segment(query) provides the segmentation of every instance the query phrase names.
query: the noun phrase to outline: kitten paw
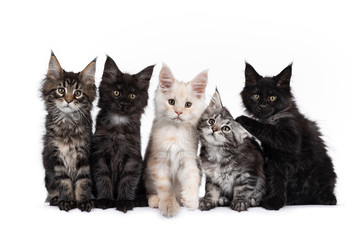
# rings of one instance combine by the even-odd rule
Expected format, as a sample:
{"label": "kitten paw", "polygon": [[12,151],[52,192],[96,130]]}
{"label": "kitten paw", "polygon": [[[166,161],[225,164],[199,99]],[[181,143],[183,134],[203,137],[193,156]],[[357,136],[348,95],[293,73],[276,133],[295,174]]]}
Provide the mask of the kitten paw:
{"label": "kitten paw", "polygon": [[134,201],[132,200],[117,200],[115,204],[116,209],[125,213],[129,210],[133,210],[134,206]]}
{"label": "kitten paw", "polygon": [[260,205],[260,199],[258,198],[249,198],[249,203],[251,207],[255,207]]}
{"label": "kitten paw", "polygon": [[58,205],[59,209],[64,211],[68,211],[76,207],[74,206],[76,205],[74,201],[62,201],[64,200],[60,201],[59,200]]}
{"label": "kitten paw", "polygon": [[178,211],[180,206],[176,200],[177,199],[169,199],[165,200],[160,200],[159,203],[159,209],[163,216],[167,217],[171,217],[175,216]]}
{"label": "kitten paw", "polygon": [[114,203],[114,201],[109,199],[99,199],[95,201],[95,207],[98,208],[105,210],[105,209],[112,208],[115,206]]}
{"label": "kitten paw", "polygon": [[201,198],[200,201],[199,205],[199,209],[202,211],[207,211],[212,209],[216,207],[216,203],[214,202],[210,199],[205,198]]}
{"label": "kitten paw", "polygon": [[182,194],[181,202],[183,205],[184,206],[189,209],[192,210],[198,209],[199,205],[199,201],[198,192],[196,191],[192,192],[187,192]]}
{"label": "kitten paw", "polygon": [[87,201],[80,202],[78,203],[78,207],[83,213],[83,211],[90,212],[94,205],[94,202],[91,200],[85,200]]}
{"label": "kitten paw", "polygon": [[230,203],[229,199],[223,196],[221,196],[218,201],[219,205],[222,206],[229,206],[230,204]]}
{"label": "kitten paw", "polygon": [[53,197],[49,202],[50,206],[58,206],[58,197],[56,196],[57,197]]}
{"label": "kitten paw", "polygon": [[241,211],[245,211],[246,210],[250,207],[250,203],[247,201],[235,199],[231,202],[230,206],[231,208],[232,209],[239,212]]}
{"label": "kitten paw", "polygon": [[148,198],[148,203],[149,207],[154,208],[158,208],[159,204],[159,197],[156,195],[150,195]]}
{"label": "kitten paw", "polygon": [[262,204],[261,202],[262,207],[263,207],[268,210],[278,210],[284,206],[285,206],[285,199],[278,196],[274,196],[272,197],[271,197],[263,199]]}

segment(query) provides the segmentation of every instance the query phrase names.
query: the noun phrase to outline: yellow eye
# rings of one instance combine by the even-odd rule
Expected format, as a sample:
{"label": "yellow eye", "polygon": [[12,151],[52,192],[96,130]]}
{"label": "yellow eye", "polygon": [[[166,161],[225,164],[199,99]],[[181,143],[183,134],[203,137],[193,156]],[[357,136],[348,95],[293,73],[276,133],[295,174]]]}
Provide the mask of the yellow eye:
{"label": "yellow eye", "polygon": [[226,126],[224,126],[220,129],[225,132],[226,132],[230,131],[230,127]]}
{"label": "yellow eye", "polygon": [[173,99],[169,99],[168,102],[170,105],[175,105],[175,100]]}
{"label": "yellow eye", "polygon": [[192,105],[192,103],[190,102],[186,102],[185,105],[186,108],[190,108]]}
{"label": "yellow eye", "polygon": [[132,100],[134,100],[136,98],[136,94],[132,93],[127,96]]}
{"label": "yellow eye", "polygon": [[273,102],[278,98],[275,96],[270,96],[269,98],[271,102]]}
{"label": "yellow eye", "polygon": [[114,90],[113,92],[114,96],[118,97],[120,93],[118,92],[120,91]]}
{"label": "yellow eye", "polygon": [[79,90],[77,90],[74,92],[74,96],[77,98],[79,98],[82,94],[83,93]]}
{"label": "yellow eye", "polygon": [[58,90],[57,90],[60,95],[63,95],[65,93],[65,89],[63,88],[58,88]]}
{"label": "yellow eye", "polygon": [[260,95],[258,94],[254,94],[253,97],[256,101],[257,100],[260,98]]}

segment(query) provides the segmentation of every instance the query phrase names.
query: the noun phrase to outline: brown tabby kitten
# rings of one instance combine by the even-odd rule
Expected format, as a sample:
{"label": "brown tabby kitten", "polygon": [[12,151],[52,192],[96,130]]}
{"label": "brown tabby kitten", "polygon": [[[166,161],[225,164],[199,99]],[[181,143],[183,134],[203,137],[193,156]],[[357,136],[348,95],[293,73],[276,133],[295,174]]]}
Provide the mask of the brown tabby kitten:
{"label": "brown tabby kitten", "polygon": [[47,201],[53,206],[58,206],[60,210],[68,211],[73,208],[77,207],[82,211],[90,211],[93,206],[93,196],[91,192],[92,186],[90,175],[89,158],[92,129],[92,124],[91,113],[92,103],[96,95],[96,87],[94,82],[95,68],[95,59],[80,73],[67,72],[63,70],[53,52],[50,59],[48,71],[43,83],[41,90],[46,109],[48,113],[46,117],[46,133],[44,137],[43,162],[45,170],[45,183],[48,194]]}

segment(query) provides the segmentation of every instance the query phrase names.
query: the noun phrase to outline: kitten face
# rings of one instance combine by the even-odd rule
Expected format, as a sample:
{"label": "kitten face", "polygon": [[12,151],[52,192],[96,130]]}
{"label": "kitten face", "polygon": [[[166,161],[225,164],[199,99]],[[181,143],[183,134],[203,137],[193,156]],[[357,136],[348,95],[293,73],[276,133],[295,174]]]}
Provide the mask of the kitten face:
{"label": "kitten face", "polygon": [[136,74],[131,75],[121,72],[114,61],[108,56],[104,67],[104,71],[101,83],[99,89],[100,94],[99,107],[121,115],[134,114],[143,112],[148,100],[148,89],[154,66],[153,65],[148,67]]}
{"label": "kitten face", "polygon": [[77,112],[81,112],[82,109],[90,109],[93,101],[96,95],[96,88],[94,82],[95,68],[96,64],[94,59],[83,71],[78,73],[68,72],[63,70],[54,54],[52,53],[49,63],[49,67],[47,75],[43,83],[42,89],[42,95],[48,110],[57,111],[65,115]]}
{"label": "kitten face", "polygon": [[177,124],[190,124],[195,125],[204,109],[204,94],[207,83],[207,71],[202,72],[191,81],[187,83],[177,81],[173,76],[169,68],[165,64],[161,70],[159,75],[160,83],[155,98],[155,107],[156,115],[167,121]]}
{"label": "kitten face", "polygon": [[251,135],[241,126],[241,125],[234,120],[230,113],[226,108],[222,106],[220,96],[217,90],[216,90],[209,105],[206,109],[202,115],[198,125],[198,130],[199,130],[201,139],[208,144],[215,146],[226,146],[224,145],[235,147],[243,143],[243,139]]}
{"label": "kitten face", "polygon": [[284,109],[289,106],[292,100],[292,95],[290,89],[290,85],[291,71],[292,65],[290,65],[286,68],[278,75],[274,77],[264,77],[260,76],[250,64],[246,63],[245,75],[246,81],[245,86],[241,94],[243,102],[248,112],[253,115],[257,118],[262,119],[267,118]]}

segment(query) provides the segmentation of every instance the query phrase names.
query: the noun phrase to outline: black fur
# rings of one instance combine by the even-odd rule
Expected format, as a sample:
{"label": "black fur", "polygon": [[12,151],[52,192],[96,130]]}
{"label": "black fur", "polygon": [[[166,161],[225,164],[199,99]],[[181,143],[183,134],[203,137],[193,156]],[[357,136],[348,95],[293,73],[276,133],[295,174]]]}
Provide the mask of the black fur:
{"label": "black fur", "polygon": [[[256,120],[243,116],[237,118],[236,120],[261,141],[266,159],[265,169],[267,182],[267,189],[261,205],[268,209],[277,210],[286,205],[313,204],[335,205],[337,201],[334,192],[336,177],[331,159],[328,155],[318,127],[315,122],[309,120],[299,112],[291,92],[290,83],[292,65],[287,66],[279,75],[272,77],[261,77],[251,65],[246,63],[245,75],[246,79],[245,87],[241,93],[242,100],[247,110]],[[269,100],[272,95],[277,98],[273,101]]]}
{"label": "black fur", "polygon": [[[92,144],[91,169],[94,186],[94,192],[97,200],[96,207],[106,209],[106,208],[115,207],[119,210],[125,212],[132,209],[136,206],[144,206],[147,204],[142,175],[143,173],[143,165],[141,153],[140,119],[148,100],[148,89],[150,80],[154,66],[149,66],[137,74],[132,75],[121,72],[111,58],[107,57],[104,68],[102,80],[99,88],[100,96],[98,105],[100,108],[96,123],[96,131],[93,138]],[[131,99],[129,94],[136,94],[135,99]],[[113,91],[117,91],[116,96]]]}
{"label": "black fur", "polygon": [[[53,206],[57,206],[62,210],[68,211],[73,208],[77,207],[82,211],[90,211],[93,206],[93,199],[89,165],[89,159],[92,128],[91,114],[92,102],[96,95],[96,88],[94,83],[95,65],[95,60],[88,65],[83,71],[79,73],[67,72],[62,69],[54,54],[52,53],[49,64],[49,69],[41,89],[43,99],[48,113],[46,117],[46,133],[44,137],[43,162],[45,170],[45,183],[48,193],[47,201]],[[79,91],[83,94],[75,97],[75,91]],[[65,94],[59,94],[59,89],[63,90]]]}

